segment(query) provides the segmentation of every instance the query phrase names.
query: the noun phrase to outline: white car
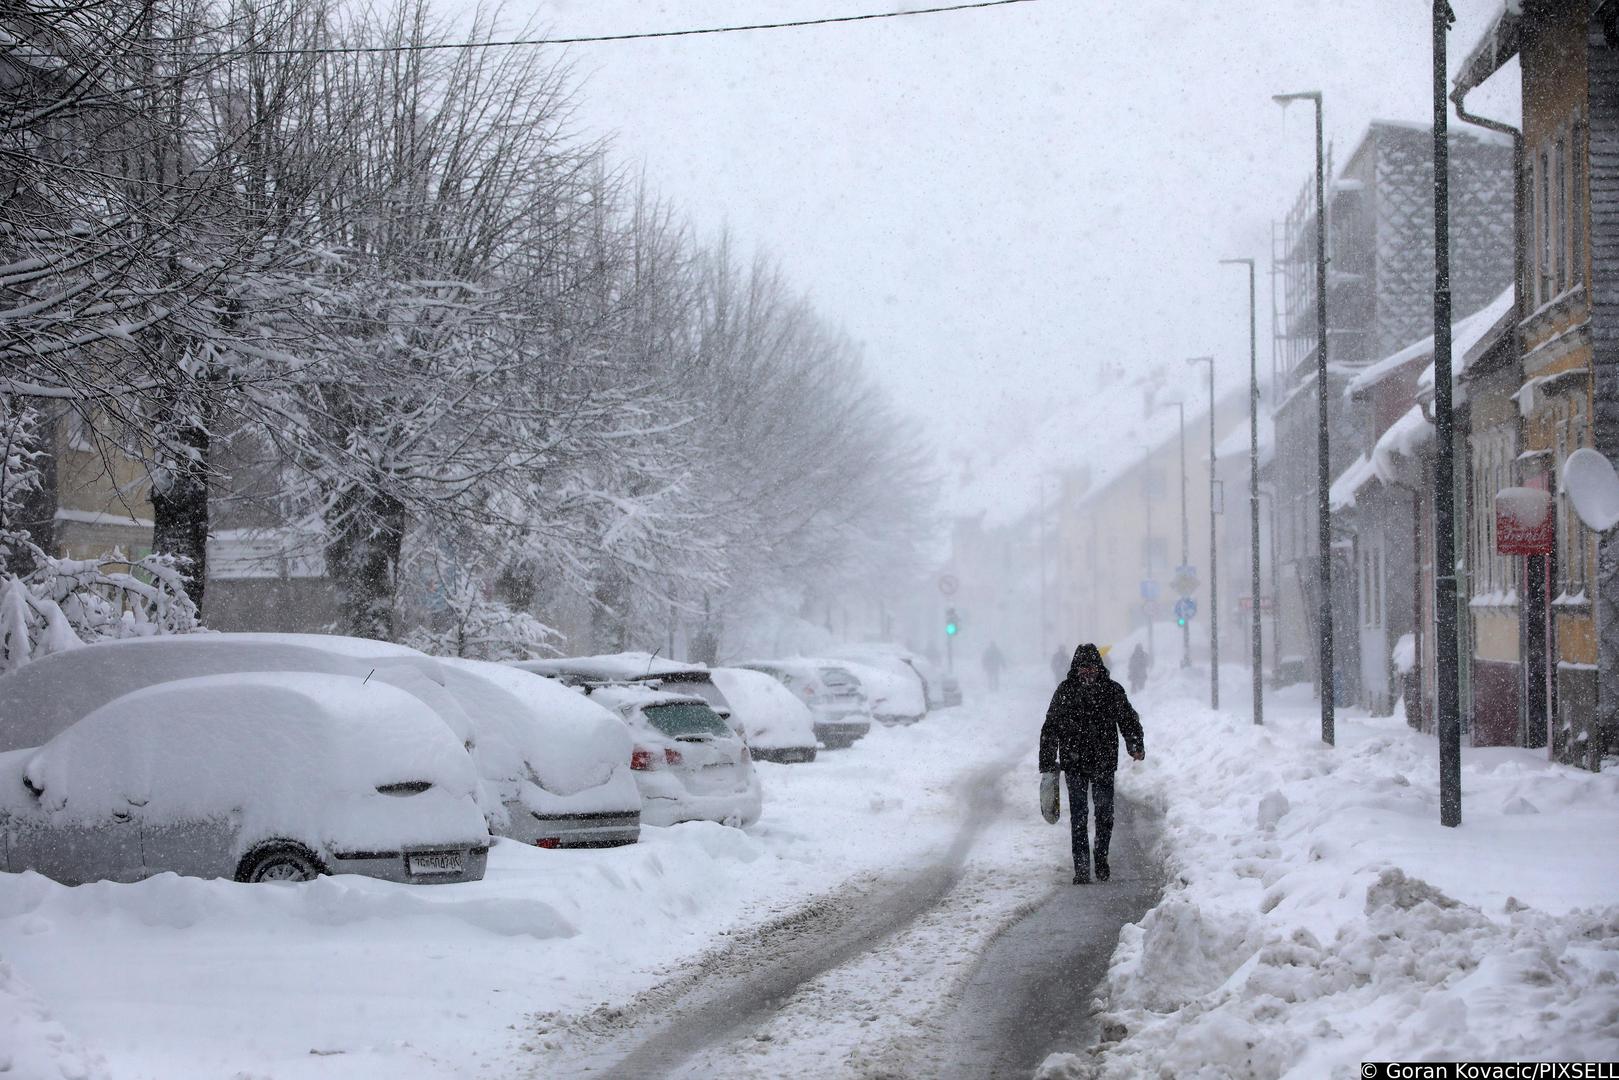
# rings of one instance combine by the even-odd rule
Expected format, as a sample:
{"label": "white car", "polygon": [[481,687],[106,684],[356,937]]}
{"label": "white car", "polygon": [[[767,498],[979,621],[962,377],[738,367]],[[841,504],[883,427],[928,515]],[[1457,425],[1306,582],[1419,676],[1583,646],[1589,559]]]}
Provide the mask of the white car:
{"label": "white car", "polygon": [[0,833],[6,870],[37,872],[68,885],[97,880],[132,881],[161,872],[257,882],[307,880],[323,873],[357,873],[394,881],[431,883],[477,880],[484,874],[489,841],[471,761],[437,715],[419,699],[389,684],[344,676],[276,671],[185,679],[143,688],[98,707],[38,747],[0,752]]}
{"label": "white car", "polygon": [[492,827],[496,834],[542,848],[603,847],[634,843],[639,837],[641,797],[630,768],[633,741],[626,725],[605,707],[552,680],[505,665],[474,660],[441,658],[448,690],[461,703],[477,730],[474,759],[485,783],[495,789],[503,811]]}
{"label": "white car", "polygon": [[869,733],[872,721],[866,699],[855,676],[838,663],[803,659],[749,661],[738,666],[772,677],[811,710],[814,730],[819,741],[828,749],[846,748]]}
{"label": "white car", "polygon": [[592,686],[589,698],[613,709],[629,726],[634,742],[630,764],[642,797],[642,820],[645,824],[666,825],[695,820],[709,820],[739,826],[751,825],[762,813],[762,793],[747,745],[707,702],[695,696],[671,693],[635,684]]}
{"label": "white car", "polygon": [[[739,668],[717,667],[708,671],[712,682],[722,693],[733,709],[733,724],[741,724],[749,749],[755,759],[785,763],[814,762],[818,741],[814,713],[776,679],[761,672]],[[682,684],[665,682],[665,688],[679,690]]]}

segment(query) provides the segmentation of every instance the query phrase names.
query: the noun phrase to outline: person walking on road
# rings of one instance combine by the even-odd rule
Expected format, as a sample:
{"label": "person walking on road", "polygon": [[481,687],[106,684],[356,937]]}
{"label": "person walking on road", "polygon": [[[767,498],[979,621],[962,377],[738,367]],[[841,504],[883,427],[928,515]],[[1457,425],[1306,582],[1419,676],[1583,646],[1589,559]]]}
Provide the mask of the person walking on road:
{"label": "person walking on road", "polygon": [[1145,685],[1148,671],[1148,657],[1142,645],[1137,643],[1128,661],[1128,674],[1131,694],[1139,694]]}
{"label": "person walking on road", "polygon": [[984,653],[982,659],[982,664],[985,671],[990,691],[997,691],[999,687],[999,677],[1005,663],[1005,658],[996,644],[992,641]]}
{"label": "person walking on road", "polygon": [[1059,645],[1053,654],[1050,662],[1054,678],[1060,683],[1064,678],[1069,668],[1070,656],[1066,647]]}
{"label": "person walking on road", "polygon": [[1110,876],[1108,857],[1114,814],[1114,782],[1121,734],[1130,757],[1139,762],[1145,757],[1143,729],[1123,687],[1109,676],[1097,646],[1087,643],[1077,647],[1070,667],[1054,694],[1041,731],[1039,749],[1039,769],[1042,774],[1064,772],[1069,799],[1075,884],[1089,884],[1092,879],[1092,848],[1088,834],[1088,805],[1095,804],[1095,878],[1105,882]]}

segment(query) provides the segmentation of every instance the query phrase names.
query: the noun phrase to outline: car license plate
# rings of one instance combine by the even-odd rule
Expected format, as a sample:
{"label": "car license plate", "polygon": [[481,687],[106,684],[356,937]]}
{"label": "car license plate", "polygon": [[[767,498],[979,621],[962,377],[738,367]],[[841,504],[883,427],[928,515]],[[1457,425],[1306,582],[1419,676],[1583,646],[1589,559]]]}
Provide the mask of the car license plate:
{"label": "car license plate", "polygon": [[460,874],[463,870],[463,855],[459,852],[432,852],[428,853],[412,853],[407,856],[408,871],[414,875]]}

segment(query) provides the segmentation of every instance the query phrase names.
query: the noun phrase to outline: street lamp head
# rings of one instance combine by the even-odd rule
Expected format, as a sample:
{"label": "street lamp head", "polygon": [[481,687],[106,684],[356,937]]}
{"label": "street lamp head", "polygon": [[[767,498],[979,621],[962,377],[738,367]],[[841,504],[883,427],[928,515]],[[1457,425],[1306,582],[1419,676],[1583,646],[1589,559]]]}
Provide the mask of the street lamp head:
{"label": "street lamp head", "polygon": [[1255,265],[1255,260],[1251,258],[1226,258],[1217,261],[1221,264],[1240,264],[1252,267]]}
{"label": "street lamp head", "polygon": [[1208,363],[1212,365],[1214,361],[1214,356],[1200,356],[1187,358],[1185,362],[1191,365],[1202,363]]}
{"label": "street lamp head", "polygon": [[1300,100],[1309,100],[1319,104],[1322,96],[1320,91],[1307,91],[1301,92],[1272,95],[1272,100],[1285,108],[1290,103]]}

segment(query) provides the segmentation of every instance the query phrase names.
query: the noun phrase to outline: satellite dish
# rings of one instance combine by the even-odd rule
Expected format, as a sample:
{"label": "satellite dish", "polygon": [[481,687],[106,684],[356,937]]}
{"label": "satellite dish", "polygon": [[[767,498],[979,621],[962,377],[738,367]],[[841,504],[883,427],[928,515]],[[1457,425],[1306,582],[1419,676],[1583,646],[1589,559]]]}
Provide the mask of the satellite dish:
{"label": "satellite dish", "polygon": [[1583,523],[1599,533],[1604,533],[1619,525],[1619,475],[1610,461],[1597,450],[1582,447],[1569,455],[1563,467],[1562,476],[1563,489]]}

